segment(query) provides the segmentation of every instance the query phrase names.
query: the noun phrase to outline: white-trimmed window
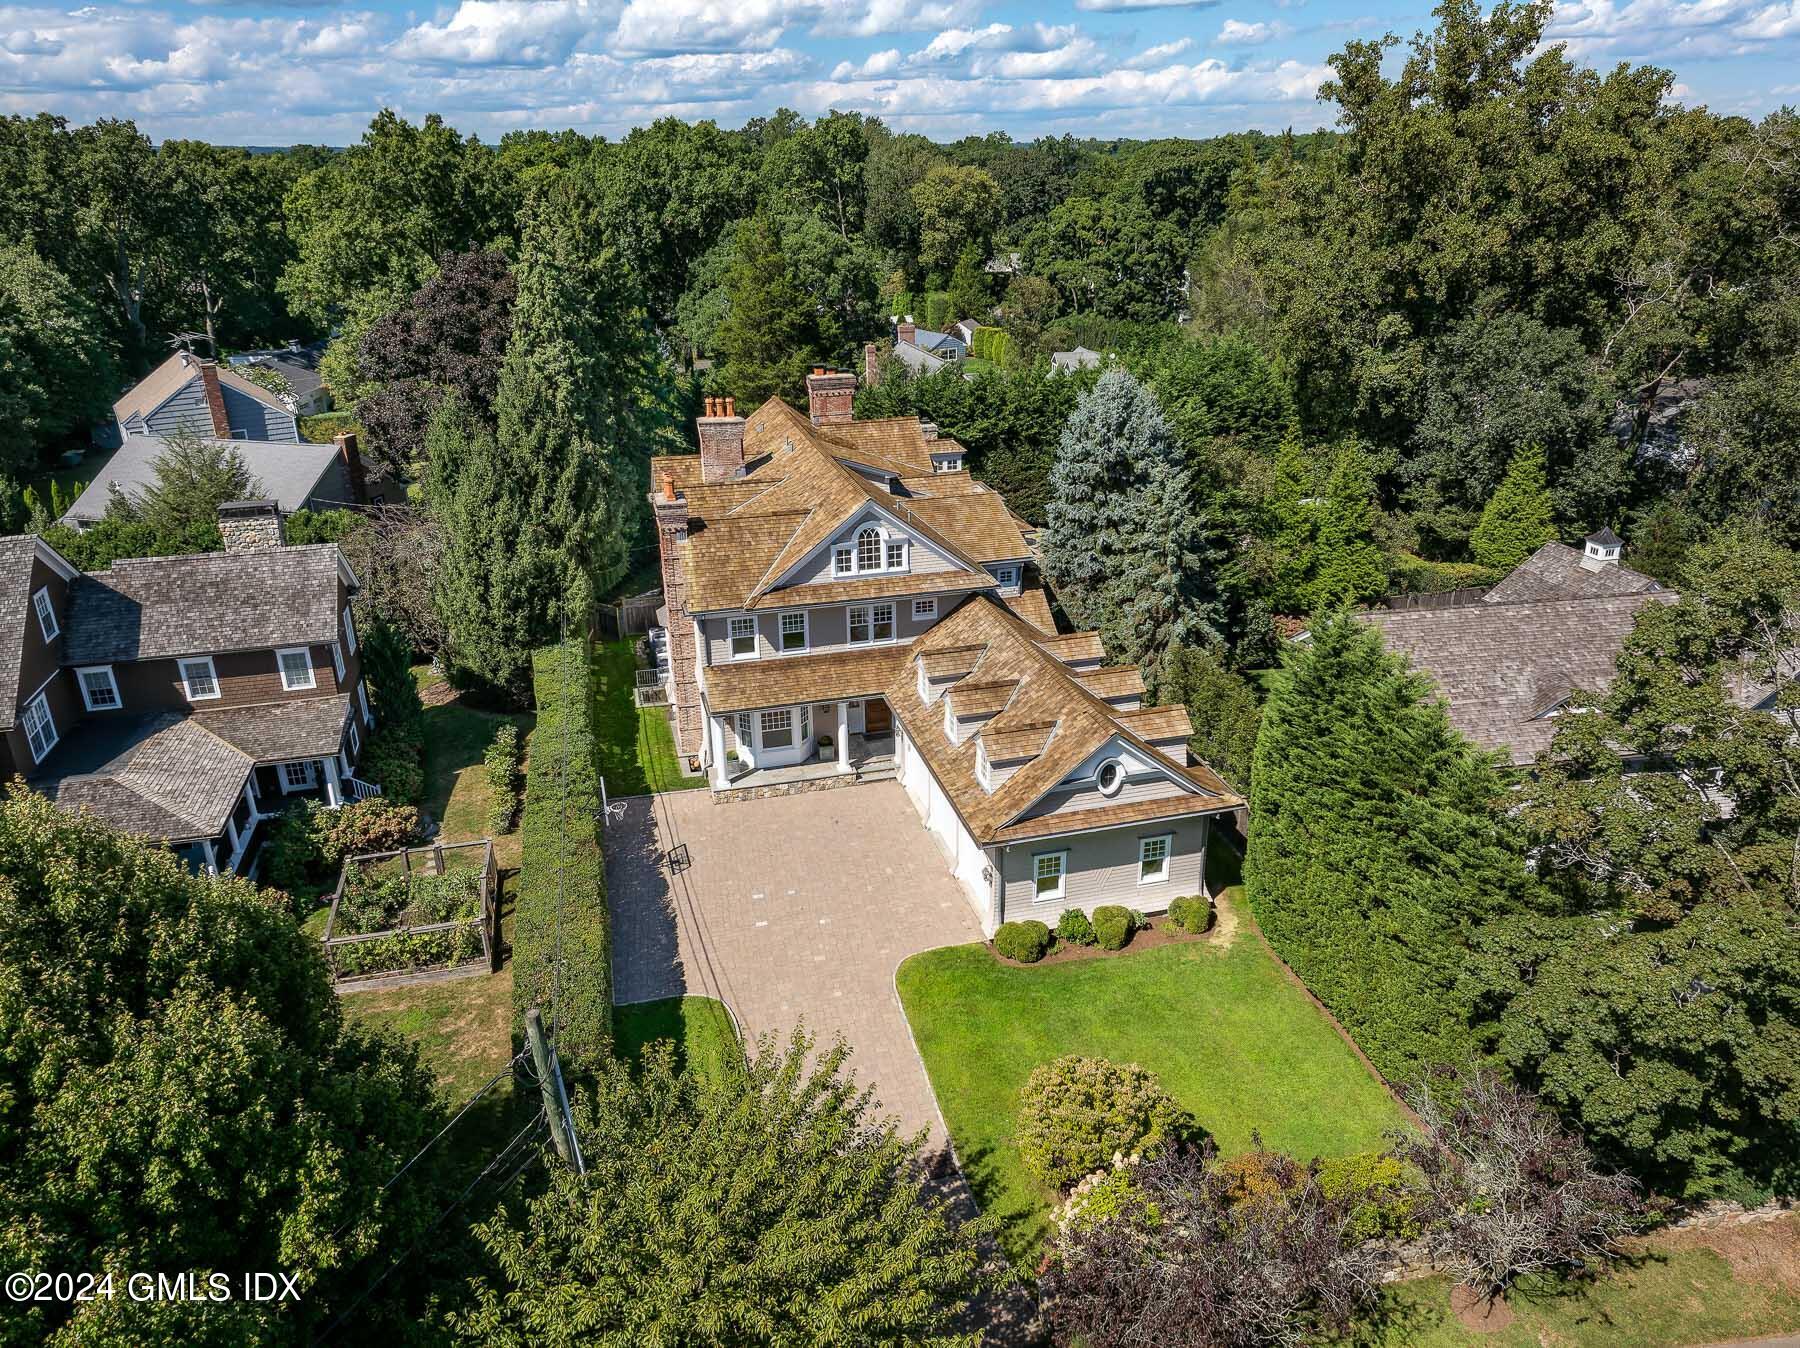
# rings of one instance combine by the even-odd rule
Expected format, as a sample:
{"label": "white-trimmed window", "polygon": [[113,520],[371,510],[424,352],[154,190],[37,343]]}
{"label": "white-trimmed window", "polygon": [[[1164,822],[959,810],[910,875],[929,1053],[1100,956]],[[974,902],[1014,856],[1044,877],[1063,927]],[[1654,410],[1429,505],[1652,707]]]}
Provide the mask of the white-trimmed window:
{"label": "white-trimmed window", "polygon": [[794,743],[792,709],[784,708],[760,712],[760,744],[765,749],[790,747]]}
{"label": "white-trimmed window", "polygon": [[805,610],[782,613],[779,620],[780,647],[783,652],[796,652],[805,651],[809,644],[808,617]]}
{"label": "white-trimmed window", "polygon": [[1015,564],[996,568],[994,575],[999,585],[1006,588],[1016,587],[1020,584],[1019,569]]}
{"label": "white-trimmed window", "polygon": [[758,654],[755,617],[750,616],[729,618],[728,623],[728,637],[731,660],[755,659]]}
{"label": "white-trimmed window", "polygon": [[877,571],[882,568],[883,556],[882,541],[880,531],[873,526],[865,526],[856,534],[856,568],[858,572]]}
{"label": "white-trimmed window", "polygon": [[1062,900],[1065,896],[1065,883],[1069,851],[1064,851],[1033,854],[1034,900],[1040,902]]}
{"label": "white-trimmed window", "polygon": [[890,540],[886,543],[885,560],[887,569],[891,571],[905,570],[906,566],[906,543],[901,540]]}
{"label": "white-trimmed window", "polygon": [[44,693],[39,693],[26,705],[21,718],[34,764],[41,763],[58,742],[59,736]]}
{"label": "white-trimmed window", "polygon": [[178,660],[178,669],[187,700],[193,702],[219,699],[221,693],[212,659],[208,656]]}
{"label": "white-trimmed window", "polygon": [[938,614],[938,601],[935,597],[926,599],[913,599],[912,604],[912,616],[914,620],[929,619],[935,619]]}
{"label": "white-trimmed window", "polygon": [[812,735],[811,722],[811,708],[809,704],[800,707],[800,739],[802,743],[810,741]]}
{"label": "white-trimmed window", "polygon": [[298,691],[316,688],[316,680],[313,669],[310,648],[277,649],[276,656],[284,691]]}
{"label": "white-trimmed window", "polygon": [[343,608],[341,616],[348,651],[351,655],[356,653],[358,646],[358,641],[351,608],[347,605]]}
{"label": "white-trimmed window", "polygon": [[1117,795],[1124,785],[1127,775],[1123,763],[1114,757],[1101,763],[1095,773],[1095,784],[1101,794],[1109,797]]}
{"label": "white-trimmed window", "polygon": [[291,790],[305,789],[312,786],[314,781],[314,769],[312,760],[285,762],[282,767],[284,789]]}
{"label": "white-trimmed window", "polygon": [[335,640],[331,645],[332,658],[337,683],[341,686],[345,678],[346,670],[341,642]]}
{"label": "white-trimmed window", "polygon": [[1168,879],[1173,837],[1172,833],[1141,838],[1139,842],[1139,885],[1162,884]]}
{"label": "white-trimmed window", "polygon": [[871,634],[869,618],[869,607],[865,605],[850,606],[848,613],[848,624],[847,639],[850,644],[865,644],[871,640]]}
{"label": "white-trimmed window", "polygon": [[90,711],[118,709],[122,704],[112,667],[108,665],[79,668],[76,672],[85,707]]}
{"label": "white-trimmed window", "polygon": [[43,640],[47,644],[54,640],[61,632],[54,606],[47,587],[41,587],[33,594],[33,603]]}
{"label": "white-trimmed window", "polygon": [[834,551],[834,575],[849,575],[854,573],[856,556],[854,548],[850,546],[837,546]]}
{"label": "white-trimmed window", "polygon": [[357,694],[359,703],[365,723],[371,726],[375,723],[366,690],[366,686],[360,678],[357,687]]}
{"label": "white-trimmed window", "polygon": [[347,760],[352,760],[360,753],[360,733],[356,722],[353,717],[347,723],[348,747]]}
{"label": "white-trimmed window", "polygon": [[873,638],[876,642],[893,640],[895,635],[895,605],[890,602],[873,604],[870,609]]}
{"label": "white-trimmed window", "polygon": [[752,746],[752,719],[750,714],[746,712],[736,713],[734,725],[736,739],[740,745],[747,747]]}

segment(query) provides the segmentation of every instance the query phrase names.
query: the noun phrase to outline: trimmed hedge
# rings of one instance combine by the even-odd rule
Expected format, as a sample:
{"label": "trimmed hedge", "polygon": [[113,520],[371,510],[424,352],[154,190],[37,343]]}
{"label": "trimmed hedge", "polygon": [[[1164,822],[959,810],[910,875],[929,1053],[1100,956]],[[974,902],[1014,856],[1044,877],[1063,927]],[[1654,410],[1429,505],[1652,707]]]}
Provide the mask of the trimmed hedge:
{"label": "trimmed hedge", "polygon": [[554,1033],[563,1061],[579,1070],[596,1071],[610,1053],[612,1001],[609,922],[601,845],[601,806],[593,715],[593,672],[591,652],[581,639],[533,652],[533,677],[538,720],[529,740],[522,826],[522,857],[515,898],[512,937],[515,1010],[521,1025],[525,1009],[537,1004],[549,1020],[557,950],[560,881],[560,1003]]}
{"label": "trimmed hedge", "polygon": [[1118,951],[1126,946],[1138,925],[1138,915],[1132,910],[1120,905],[1101,905],[1094,910],[1091,921],[1098,943],[1103,950]]}
{"label": "trimmed hedge", "polygon": [[517,724],[509,721],[498,727],[484,755],[484,774],[494,796],[487,825],[492,833],[503,834],[511,831],[520,804],[519,775],[522,753],[522,743]]}
{"label": "trimmed hedge", "polygon": [[1003,368],[1013,364],[1017,358],[1013,338],[1001,328],[982,325],[973,335],[970,354],[975,358],[984,360]]}
{"label": "trimmed hedge", "polygon": [[1168,913],[1171,922],[1181,930],[1190,934],[1201,934],[1210,927],[1213,915],[1213,903],[1211,897],[1204,895],[1179,896],[1170,903]]}
{"label": "trimmed hedge", "polygon": [[995,933],[994,944],[999,953],[1020,963],[1035,963],[1043,958],[1051,943],[1050,929],[1042,921],[1025,920],[1003,922]]}

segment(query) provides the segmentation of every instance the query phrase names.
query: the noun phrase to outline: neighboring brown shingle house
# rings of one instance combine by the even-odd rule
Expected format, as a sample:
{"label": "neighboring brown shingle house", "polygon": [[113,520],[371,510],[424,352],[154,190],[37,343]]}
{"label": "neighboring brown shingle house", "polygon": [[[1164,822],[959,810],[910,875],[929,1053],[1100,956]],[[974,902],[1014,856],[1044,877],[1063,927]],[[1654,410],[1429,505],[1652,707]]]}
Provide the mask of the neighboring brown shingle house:
{"label": "neighboring brown shingle house", "polygon": [[1154,912],[1179,895],[1202,892],[1210,818],[1243,804],[1186,751],[1192,728],[1184,708],[1141,709],[1144,683],[1136,668],[1109,668],[1097,633],[1056,634],[1022,524],[996,492],[969,477],[961,447],[914,418],[856,423],[849,412],[854,375],[815,369],[805,415],[776,398],[742,418],[729,400],[712,399],[698,425],[700,454],[654,459],[652,476],[668,613],[668,686],[679,748],[724,799],[897,776],[945,852],[985,930],[1018,916],[1054,920],[1065,909],[1115,902]]}
{"label": "neighboring brown shingle house", "polygon": [[119,561],[102,573],[82,574],[37,537],[0,538],[0,716],[0,777],[18,774],[67,809],[89,811],[119,827],[177,848],[196,868],[231,869],[248,864],[262,822],[290,795],[318,795],[330,806],[379,789],[353,777],[364,736],[372,725],[350,600],[358,581],[335,545],[284,546],[277,504],[259,500],[220,507],[227,552]]}

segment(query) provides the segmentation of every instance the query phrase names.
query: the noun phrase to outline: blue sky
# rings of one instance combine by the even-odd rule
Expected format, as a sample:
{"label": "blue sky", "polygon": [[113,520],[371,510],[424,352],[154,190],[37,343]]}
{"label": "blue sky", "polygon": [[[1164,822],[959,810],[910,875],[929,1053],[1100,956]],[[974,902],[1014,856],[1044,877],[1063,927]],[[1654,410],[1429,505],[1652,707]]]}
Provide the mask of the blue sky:
{"label": "blue sky", "polygon": [[[1041,134],[1141,136],[1318,127],[1332,116],[1314,97],[1328,58],[1347,38],[1430,27],[1429,9],[1410,0],[1162,0],[1061,0],[1036,4],[974,0],[447,0],[436,9],[392,0],[106,0],[77,7],[0,3],[0,112],[132,117],[155,138],[189,136],[239,144],[350,143],[383,104],[415,119],[433,111],[491,141],[511,128],[573,128],[615,136],[661,115],[714,119],[730,127],[785,104],[811,116],[834,106],[877,113],[894,126],[944,139],[1000,128],[1023,140]],[[1753,116],[1800,101],[1800,0],[1560,0],[1551,33],[1591,65],[1649,61],[1674,70],[1680,100]]]}

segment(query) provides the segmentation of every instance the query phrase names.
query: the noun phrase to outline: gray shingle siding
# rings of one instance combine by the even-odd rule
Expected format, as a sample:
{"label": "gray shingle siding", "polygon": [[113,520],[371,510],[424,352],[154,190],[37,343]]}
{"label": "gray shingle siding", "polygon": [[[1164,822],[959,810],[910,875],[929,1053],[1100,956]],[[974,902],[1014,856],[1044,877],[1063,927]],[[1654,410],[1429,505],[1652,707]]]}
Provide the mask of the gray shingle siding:
{"label": "gray shingle siding", "polygon": [[[1077,907],[1088,913],[1101,904],[1122,904],[1142,912],[1163,912],[1174,897],[1203,892],[1204,859],[1209,833],[1209,818],[1201,817],[1154,822],[1005,846],[1002,858],[1003,900],[1002,920],[1040,919],[1053,927],[1062,911]],[[1033,857],[1038,853],[1069,851],[1063,899],[1039,904],[1035,899]],[[1173,834],[1168,881],[1150,885],[1138,884],[1140,838]]]}
{"label": "gray shingle siding", "polygon": [[[273,408],[253,397],[222,383],[222,389],[229,425],[238,438],[274,442],[295,443],[299,439],[296,420],[293,415]],[[191,387],[200,387],[197,380]]]}

